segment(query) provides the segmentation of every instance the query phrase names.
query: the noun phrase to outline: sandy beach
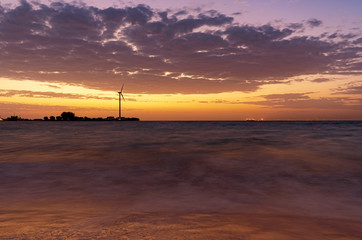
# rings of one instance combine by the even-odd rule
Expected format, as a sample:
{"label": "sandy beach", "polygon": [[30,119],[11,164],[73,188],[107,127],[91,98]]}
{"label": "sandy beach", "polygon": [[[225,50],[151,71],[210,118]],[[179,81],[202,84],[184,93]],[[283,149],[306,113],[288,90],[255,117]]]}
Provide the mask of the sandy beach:
{"label": "sandy beach", "polygon": [[283,215],[242,214],[234,213],[225,214],[213,213],[195,213],[179,214],[162,212],[158,213],[138,213],[120,214],[112,218],[92,213],[90,208],[87,218],[78,218],[76,211],[71,215],[58,212],[49,212],[40,217],[38,211],[20,212],[15,210],[1,213],[0,239],[166,239],[221,239],[286,240],[290,239],[299,240],[329,239],[334,240],[359,240],[362,234],[361,221],[356,221],[337,219],[312,218]]}

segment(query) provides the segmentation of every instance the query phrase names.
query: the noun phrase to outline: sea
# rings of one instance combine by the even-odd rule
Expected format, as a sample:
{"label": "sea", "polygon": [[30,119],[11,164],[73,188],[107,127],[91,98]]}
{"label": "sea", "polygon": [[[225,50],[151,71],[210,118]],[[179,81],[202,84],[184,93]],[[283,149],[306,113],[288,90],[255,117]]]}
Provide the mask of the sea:
{"label": "sea", "polygon": [[0,239],[246,239],[250,240],[275,239],[332,239],[347,240],[362,239],[362,121],[356,121],[185,121],[102,121],[98,122],[64,121],[0,121]]}

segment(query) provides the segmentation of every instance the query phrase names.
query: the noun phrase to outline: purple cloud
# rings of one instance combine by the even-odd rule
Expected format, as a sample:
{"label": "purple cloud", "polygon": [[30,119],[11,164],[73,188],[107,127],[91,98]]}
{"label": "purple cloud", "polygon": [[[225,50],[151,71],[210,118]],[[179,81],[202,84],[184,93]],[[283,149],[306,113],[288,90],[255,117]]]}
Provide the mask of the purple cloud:
{"label": "purple cloud", "polygon": [[356,44],[362,44],[362,37],[360,38],[359,38],[352,43]]}
{"label": "purple cloud", "polygon": [[322,21],[317,19],[311,19],[307,21],[307,24],[311,27],[317,27],[322,25]]}
{"label": "purple cloud", "polygon": [[[286,82],[288,78],[306,74],[317,74],[330,73],[349,74],[361,70],[361,63],[358,53],[362,50],[352,43],[358,43],[358,36],[345,37],[342,42],[334,42],[317,37],[294,35],[302,23],[295,23],[284,28],[278,28],[271,25],[254,26],[237,24],[233,18],[215,11],[194,11],[184,10],[174,13],[170,11],[159,11],[145,5],[121,8],[112,7],[104,9],[61,2],[53,2],[47,5],[23,0],[16,8],[1,8],[2,14],[0,21],[0,77],[19,79],[32,79],[40,81],[80,84],[93,88],[107,90],[117,90],[121,82],[125,82],[129,93],[210,93],[236,91],[256,91],[261,85]],[[321,21],[312,18],[307,23],[312,26],[321,26]]]}

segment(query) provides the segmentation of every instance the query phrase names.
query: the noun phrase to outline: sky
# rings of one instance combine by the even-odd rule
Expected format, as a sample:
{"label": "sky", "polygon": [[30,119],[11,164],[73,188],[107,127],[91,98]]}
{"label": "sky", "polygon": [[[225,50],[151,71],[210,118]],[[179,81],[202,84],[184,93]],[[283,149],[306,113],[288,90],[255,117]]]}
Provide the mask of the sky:
{"label": "sky", "polygon": [[131,1],[99,0],[83,1],[18,1],[0,0],[0,117],[4,118],[14,114],[26,118],[41,118],[45,116],[58,116],[64,111],[72,111],[78,116],[99,117],[118,116],[118,92],[123,84],[125,101],[122,105],[122,115],[126,117],[138,117],[142,120],[243,120],[248,119],[281,120],[362,120],[362,5],[362,0],[225,0]]}

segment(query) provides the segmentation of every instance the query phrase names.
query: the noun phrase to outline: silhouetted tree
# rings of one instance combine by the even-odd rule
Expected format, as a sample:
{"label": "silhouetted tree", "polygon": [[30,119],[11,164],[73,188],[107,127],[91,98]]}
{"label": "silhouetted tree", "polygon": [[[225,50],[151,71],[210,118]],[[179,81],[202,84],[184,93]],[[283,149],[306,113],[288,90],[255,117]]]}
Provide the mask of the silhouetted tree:
{"label": "silhouetted tree", "polygon": [[46,116],[42,119],[44,119],[44,121],[48,121],[50,119]]}
{"label": "silhouetted tree", "polygon": [[55,117],[54,116],[50,116],[50,120],[53,121],[55,120]]}
{"label": "silhouetted tree", "polygon": [[61,115],[61,116],[64,121],[69,121],[67,120],[71,121],[75,119],[75,114],[72,112],[63,112]]}
{"label": "silhouetted tree", "polygon": [[62,119],[62,117],[61,116],[57,116],[56,119],[57,121],[61,121]]}

